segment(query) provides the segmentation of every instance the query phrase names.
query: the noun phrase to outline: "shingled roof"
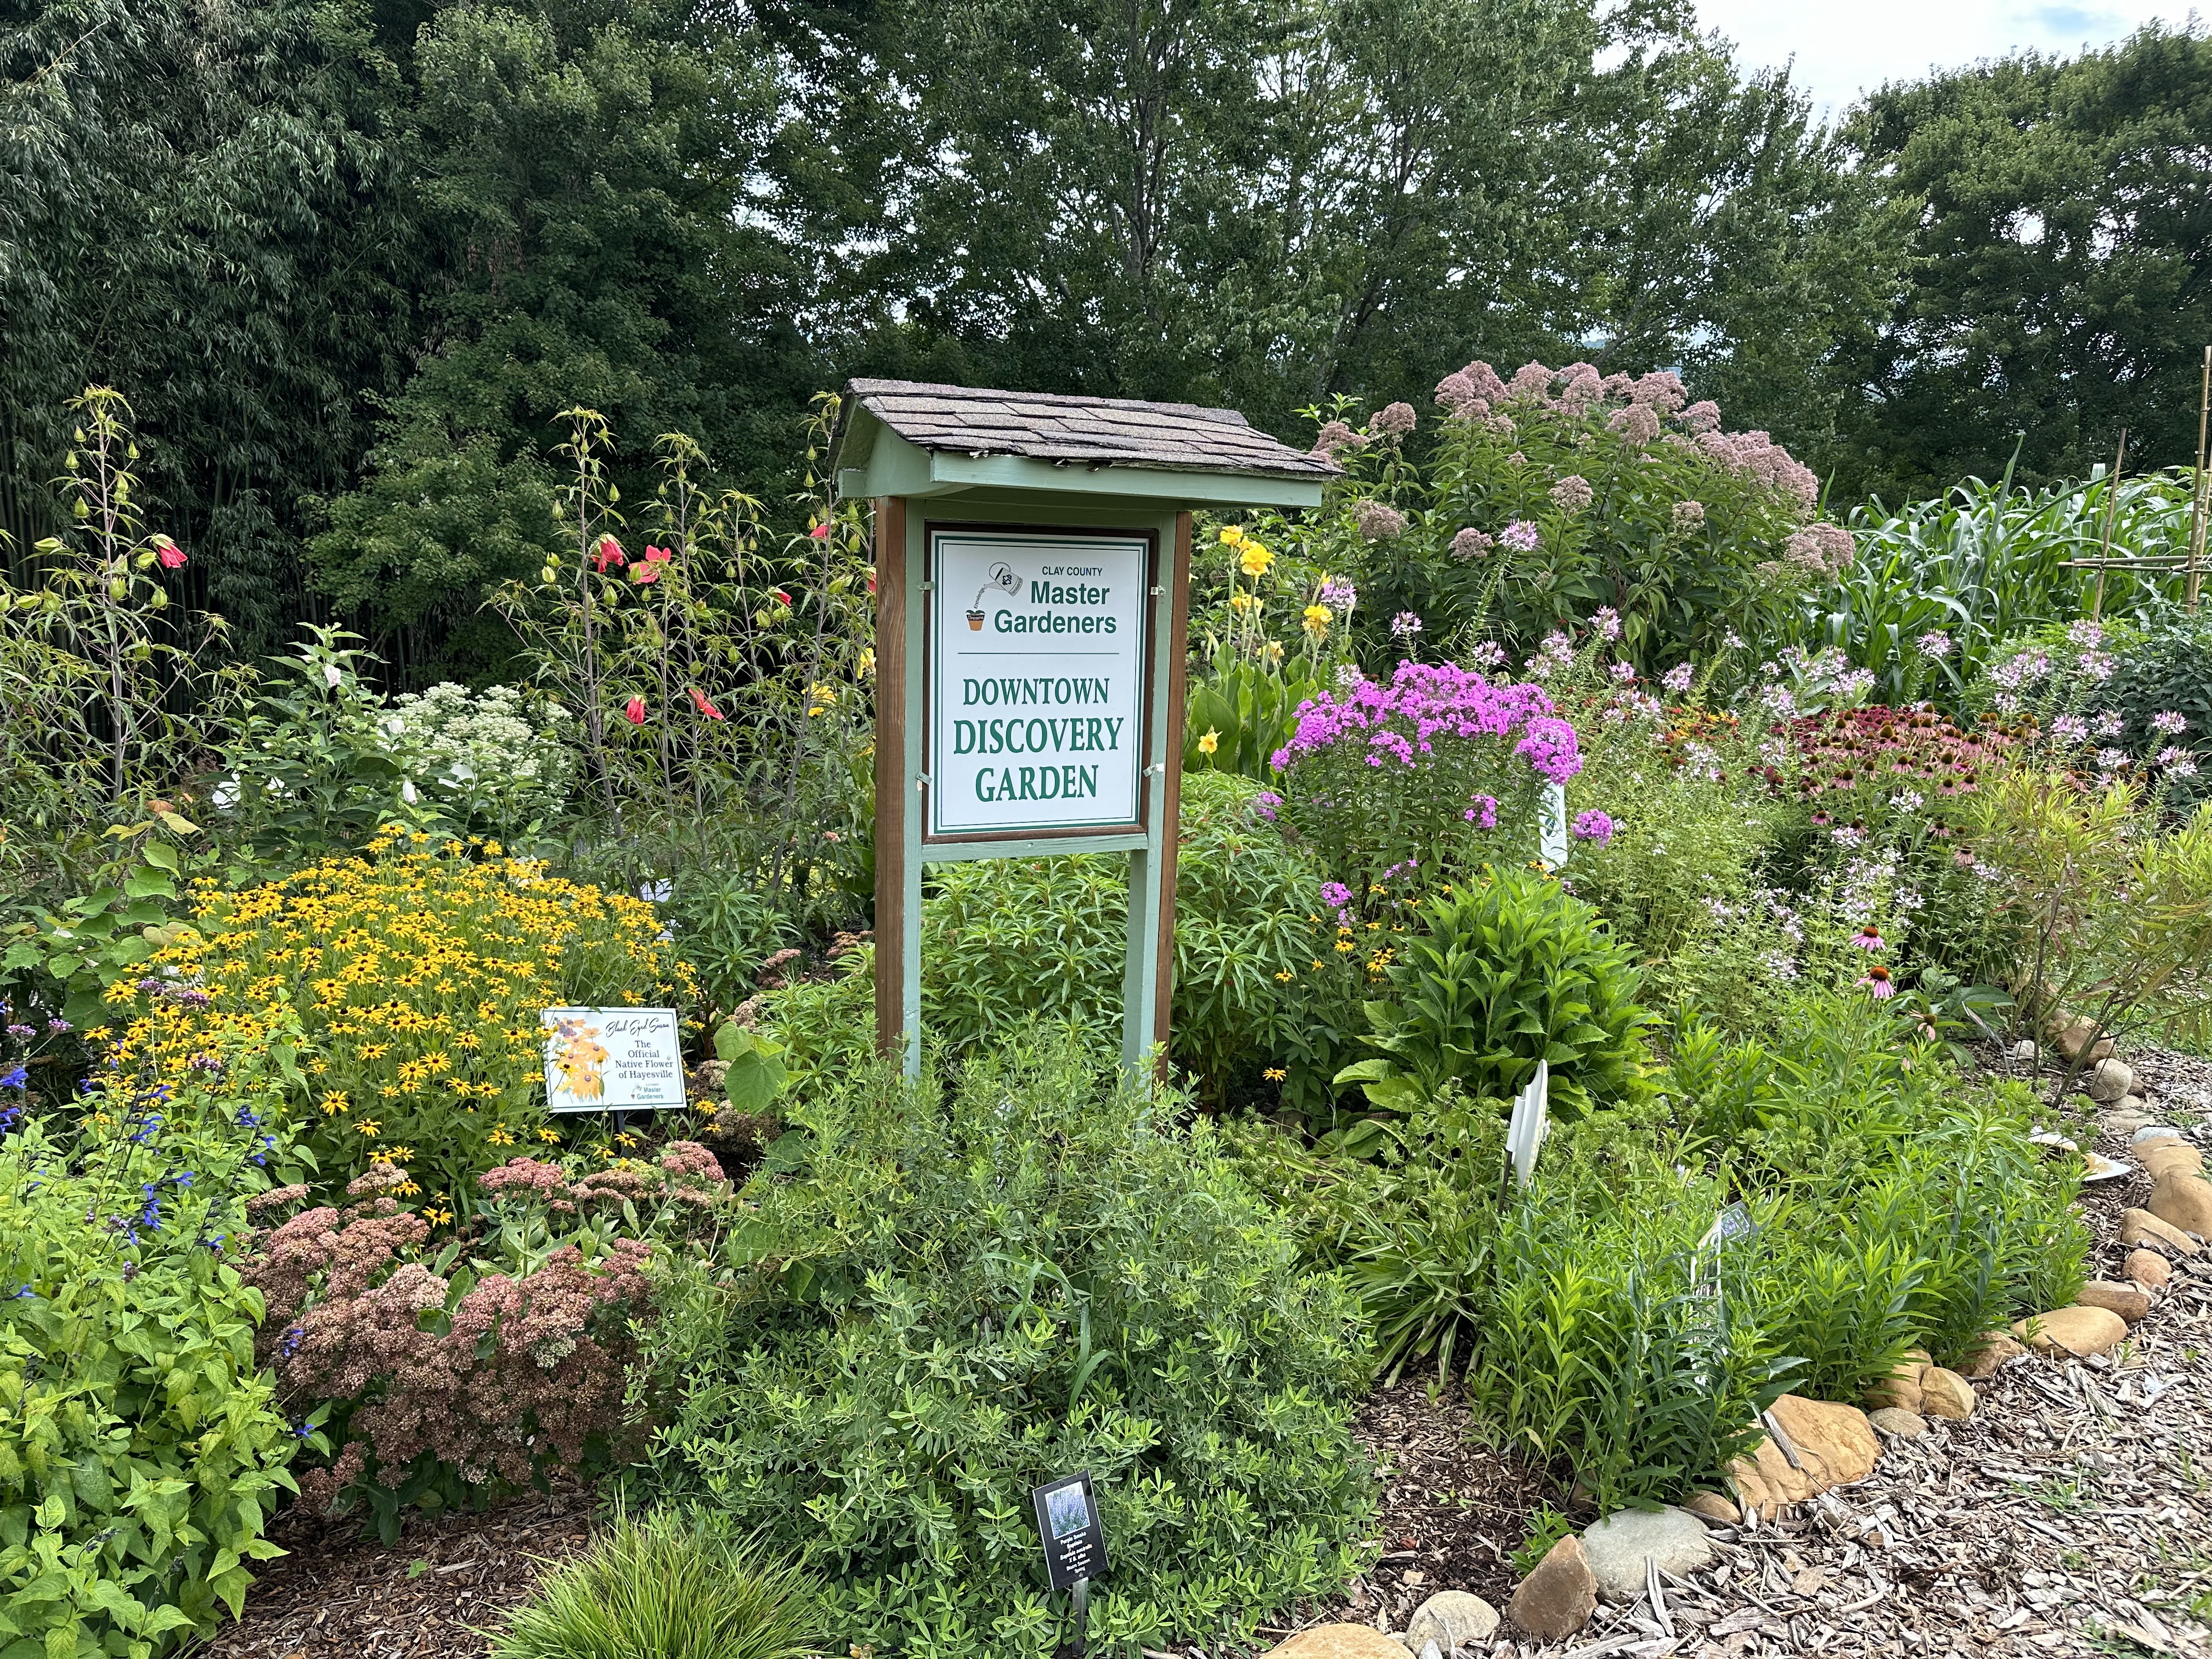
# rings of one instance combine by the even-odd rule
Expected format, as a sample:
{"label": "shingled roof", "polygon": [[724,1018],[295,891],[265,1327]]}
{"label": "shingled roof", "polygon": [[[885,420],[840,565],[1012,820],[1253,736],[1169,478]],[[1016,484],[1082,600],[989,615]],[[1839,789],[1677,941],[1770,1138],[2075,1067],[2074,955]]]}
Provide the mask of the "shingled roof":
{"label": "shingled roof", "polygon": [[925,450],[978,456],[1005,455],[1059,463],[1307,479],[1327,478],[1341,471],[1326,456],[1292,449],[1252,427],[1238,411],[1183,404],[1011,392],[875,379],[854,379],[847,386],[848,411],[856,403],[901,437]]}

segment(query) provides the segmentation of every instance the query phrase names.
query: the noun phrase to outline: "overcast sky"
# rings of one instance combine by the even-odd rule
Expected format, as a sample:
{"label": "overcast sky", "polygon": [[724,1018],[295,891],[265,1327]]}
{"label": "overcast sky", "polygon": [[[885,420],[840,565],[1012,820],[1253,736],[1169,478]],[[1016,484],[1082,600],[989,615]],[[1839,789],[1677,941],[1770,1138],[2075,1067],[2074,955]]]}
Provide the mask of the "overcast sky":
{"label": "overcast sky", "polygon": [[2039,3],[2037,0],[1696,0],[1701,24],[1733,40],[1746,66],[1775,65],[1794,58],[1793,81],[1812,96],[1817,113],[1826,117],[1887,81],[1919,77],[1932,66],[1954,67],[2027,47],[2067,54],[2121,39],[2143,21],[2157,16],[2178,27],[2190,15],[2188,4],[2156,3],[2154,0],[2086,0],[2085,3]]}

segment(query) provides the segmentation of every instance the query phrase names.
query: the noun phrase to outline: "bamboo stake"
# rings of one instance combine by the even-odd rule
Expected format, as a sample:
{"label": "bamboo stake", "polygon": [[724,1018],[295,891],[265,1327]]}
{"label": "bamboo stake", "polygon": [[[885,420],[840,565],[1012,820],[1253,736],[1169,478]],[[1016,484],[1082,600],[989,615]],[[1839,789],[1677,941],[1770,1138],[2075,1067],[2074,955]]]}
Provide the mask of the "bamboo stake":
{"label": "bamboo stake", "polygon": [[2101,540],[2097,579],[2093,599],[2092,620],[2100,620],[2118,501],[2119,480],[2124,466],[2127,436],[2126,428],[2122,428],[2119,435],[2115,462],[2107,481],[2107,501]]}
{"label": "bamboo stake", "polygon": [[2188,562],[2187,608],[2192,613],[2197,610],[2201,589],[2203,554],[2205,544],[2207,507],[2207,442],[2208,413],[2212,413],[2212,345],[2206,346],[2200,391],[2200,421]]}

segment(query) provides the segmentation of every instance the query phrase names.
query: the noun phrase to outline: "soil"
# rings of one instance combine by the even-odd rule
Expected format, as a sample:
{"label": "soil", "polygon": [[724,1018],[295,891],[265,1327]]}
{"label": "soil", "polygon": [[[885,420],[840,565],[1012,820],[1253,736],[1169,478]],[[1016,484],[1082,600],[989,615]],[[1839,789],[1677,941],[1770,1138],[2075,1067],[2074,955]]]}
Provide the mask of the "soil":
{"label": "soil", "polygon": [[290,1553],[258,1572],[241,1619],[193,1652],[194,1659],[477,1659],[490,1648],[481,1630],[495,1626],[500,1612],[528,1599],[547,1563],[576,1553],[588,1536],[592,1504],[589,1493],[574,1488],[511,1503],[483,1513],[410,1514],[394,1547],[363,1536],[357,1519],[324,1522],[288,1517],[271,1534]]}

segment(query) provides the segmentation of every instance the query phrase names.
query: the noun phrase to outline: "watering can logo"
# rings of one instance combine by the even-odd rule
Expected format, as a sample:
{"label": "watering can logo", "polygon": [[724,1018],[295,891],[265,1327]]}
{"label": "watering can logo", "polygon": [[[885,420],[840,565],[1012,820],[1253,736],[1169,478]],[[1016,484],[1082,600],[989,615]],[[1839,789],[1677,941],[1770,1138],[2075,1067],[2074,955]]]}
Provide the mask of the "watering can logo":
{"label": "watering can logo", "polygon": [[984,586],[979,590],[974,605],[966,611],[966,620],[970,631],[981,631],[986,613],[982,608],[985,595],[995,589],[1012,596],[1018,596],[1022,585],[1021,579],[1007,563],[1000,560],[992,566]]}

